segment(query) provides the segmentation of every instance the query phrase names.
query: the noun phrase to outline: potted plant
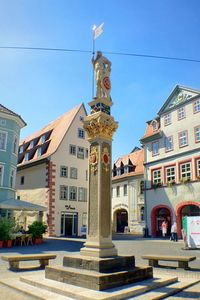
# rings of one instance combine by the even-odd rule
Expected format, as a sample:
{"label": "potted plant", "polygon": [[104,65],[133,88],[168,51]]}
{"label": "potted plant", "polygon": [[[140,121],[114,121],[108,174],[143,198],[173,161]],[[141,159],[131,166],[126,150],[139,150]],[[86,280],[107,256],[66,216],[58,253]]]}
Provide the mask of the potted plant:
{"label": "potted plant", "polygon": [[184,178],[181,178],[180,182],[183,184],[186,184],[190,182],[190,178],[186,177],[182,177]]}
{"label": "potted plant", "polygon": [[39,221],[35,221],[30,225],[28,226],[29,230],[28,229],[28,233],[32,234],[32,236],[35,242],[35,244],[41,244],[43,241],[43,234],[46,232],[47,226],[45,223]]}
{"label": "potted plant", "polygon": [[159,183],[153,183],[152,185],[153,189],[157,189],[157,188],[162,186],[162,182],[157,182]]}
{"label": "potted plant", "polygon": [[7,218],[5,217],[1,217],[0,220],[0,238],[1,244],[2,246],[4,242],[7,248],[12,246],[12,235],[13,229],[15,225],[15,223],[14,219]]}
{"label": "potted plant", "polygon": [[169,180],[167,183],[168,188],[169,187],[173,187],[171,186],[175,185],[176,181],[175,183],[175,180]]}

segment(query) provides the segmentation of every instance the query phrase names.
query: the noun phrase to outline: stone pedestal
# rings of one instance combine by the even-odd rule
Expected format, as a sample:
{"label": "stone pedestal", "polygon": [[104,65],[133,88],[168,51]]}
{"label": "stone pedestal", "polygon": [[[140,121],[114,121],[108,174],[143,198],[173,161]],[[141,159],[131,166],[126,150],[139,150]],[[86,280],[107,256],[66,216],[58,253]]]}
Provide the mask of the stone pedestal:
{"label": "stone pedestal", "polygon": [[92,257],[80,255],[68,255],[63,258],[63,266],[47,266],[45,269],[45,278],[55,280],[62,282],[75,285],[86,288],[99,291],[124,285],[139,281],[153,277],[152,271],[152,267],[135,267],[135,261],[134,256],[121,256],[105,258]]}

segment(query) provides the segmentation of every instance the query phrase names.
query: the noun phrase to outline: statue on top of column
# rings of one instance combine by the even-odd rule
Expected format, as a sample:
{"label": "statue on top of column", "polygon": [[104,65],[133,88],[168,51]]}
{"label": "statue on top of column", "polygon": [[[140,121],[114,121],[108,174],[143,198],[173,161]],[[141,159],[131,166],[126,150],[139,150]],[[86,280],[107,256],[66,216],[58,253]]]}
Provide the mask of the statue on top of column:
{"label": "statue on top of column", "polygon": [[96,59],[92,58],[92,62],[95,74],[96,80],[96,98],[100,99],[102,98],[106,98],[107,100],[111,100],[110,95],[111,86],[110,77],[111,67],[111,63],[107,58],[103,56],[101,51],[97,51]]}

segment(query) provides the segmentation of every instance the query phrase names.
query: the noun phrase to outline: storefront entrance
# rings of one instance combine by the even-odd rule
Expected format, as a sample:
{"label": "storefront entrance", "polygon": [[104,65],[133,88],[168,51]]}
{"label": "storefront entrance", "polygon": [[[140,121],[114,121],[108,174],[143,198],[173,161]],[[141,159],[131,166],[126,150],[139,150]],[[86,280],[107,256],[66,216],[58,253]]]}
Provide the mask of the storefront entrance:
{"label": "storefront entrance", "polygon": [[74,213],[62,212],[61,215],[61,235],[64,236],[77,236],[78,234],[78,213]]}
{"label": "storefront entrance", "polygon": [[128,227],[128,212],[125,210],[118,210],[116,213],[116,219],[117,225],[116,223],[117,227],[116,229],[118,233],[123,232],[124,232],[124,229],[127,225]]}
{"label": "storefront entrance", "polygon": [[170,211],[167,207],[163,206],[159,207],[155,207],[152,211],[151,214],[152,232],[152,236],[157,237],[158,237],[162,236],[162,232],[161,227],[163,221],[166,221],[167,223],[167,236],[170,236],[171,224],[171,215]]}

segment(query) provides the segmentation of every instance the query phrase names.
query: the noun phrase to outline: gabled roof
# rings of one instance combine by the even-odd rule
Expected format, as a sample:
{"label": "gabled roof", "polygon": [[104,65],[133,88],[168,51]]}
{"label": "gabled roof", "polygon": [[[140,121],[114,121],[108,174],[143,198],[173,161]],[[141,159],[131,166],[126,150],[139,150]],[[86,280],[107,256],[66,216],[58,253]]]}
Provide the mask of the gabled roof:
{"label": "gabled roof", "polygon": [[139,150],[133,152],[129,154],[123,156],[117,159],[114,165],[116,168],[120,168],[122,163],[124,167],[125,166],[134,166],[134,171],[133,171],[129,173],[125,173],[121,175],[113,177],[113,179],[117,179],[118,178],[143,174],[144,172],[144,165],[143,167],[144,159],[144,151],[143,149],[139,149]]}
{"label": "gabled roof", "polygon": [[5,114],[10,115],[19,119],[21,122],[22,127],[26,125],[25,121],[21,118],[22,117],[11,110],[7,108],[1,104],[0,105],[0,113],[1,113]]}
{"label": "gabled roof", "polygon": [[[55,153],[73,121],[82,106],[86,112],[86,111],[83,103],[78,105],[54,121],[50,123],[39,131],[29,136],[21,142],[20,140],[19,151],[23,145],[23,152],[19,152],[18,159],[18,167],[25,166],[31,163],[39,161],[44,159]],[[24,160],[26,153],[29,157],[28,161]],[[41,155],[38,157],[38,151],[41,151]],[[33,142],[32,147],[29,143]]]}
{"label": "gabled roof", "polygon": [[159,116],[171,109],[190,100],[199,95],[200,95],[200,90],[194,89],[191,88],[178,85],[176,85],[167,99],[164,103],[158,113]]}

